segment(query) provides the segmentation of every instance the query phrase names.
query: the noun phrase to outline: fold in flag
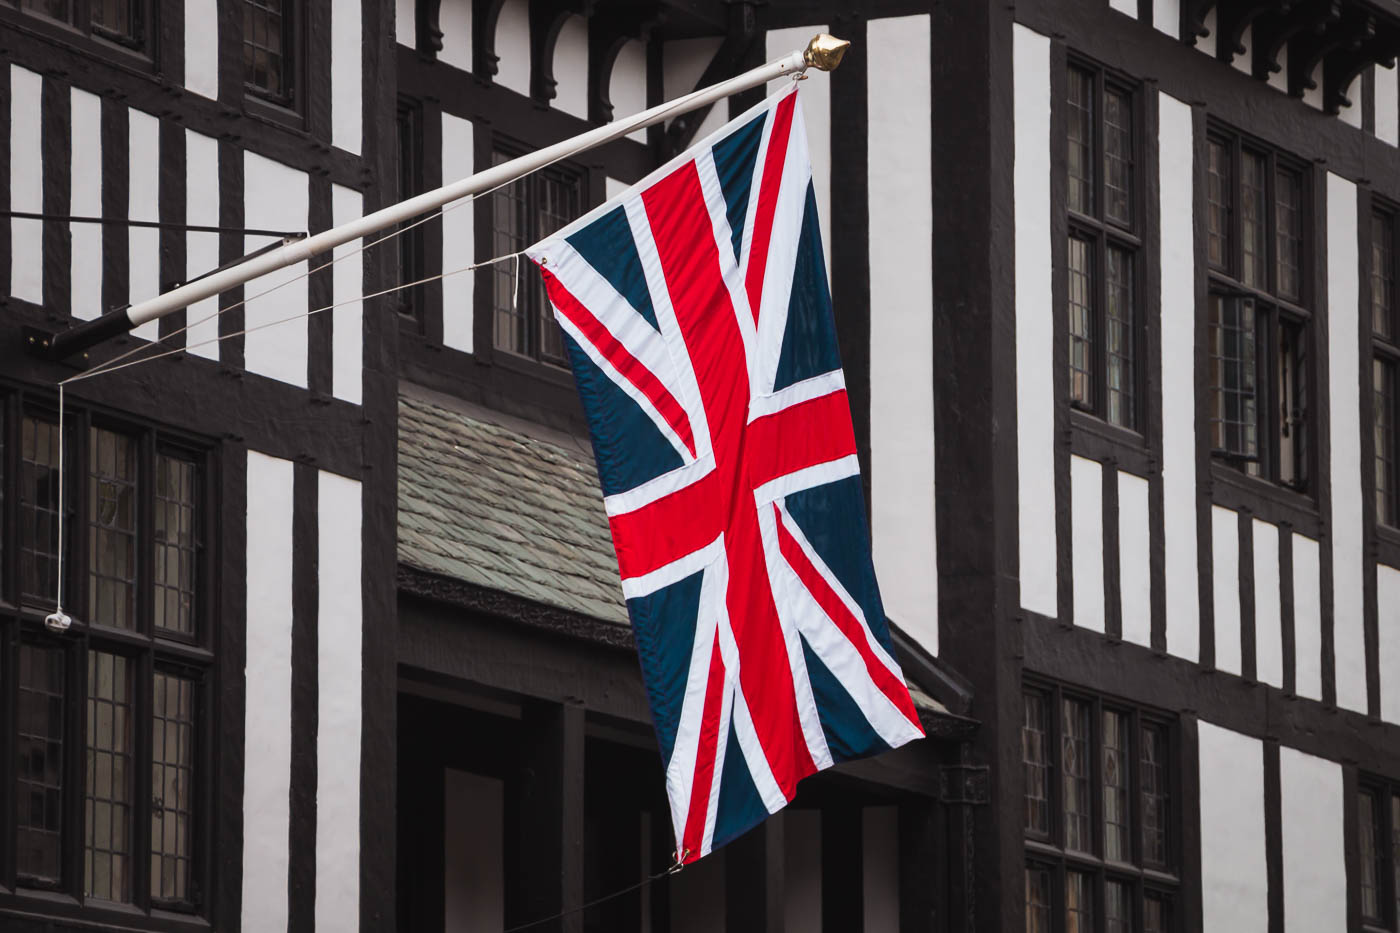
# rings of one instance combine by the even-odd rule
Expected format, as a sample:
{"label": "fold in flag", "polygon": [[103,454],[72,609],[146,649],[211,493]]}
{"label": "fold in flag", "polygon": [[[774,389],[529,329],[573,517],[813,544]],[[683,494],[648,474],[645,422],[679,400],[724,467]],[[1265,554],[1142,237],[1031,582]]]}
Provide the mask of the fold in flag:
{"label": "fold in flag", "polygon": [[591,434],[618,562],[662,756],[679,860],[693,862],[754,826],[792,800],[799,780],[836,763],[900,746],[924,734],[894,654],[874,574],[850,411],[838,352],[805,134],[794,83],[621,194],[526,252],[538,264],[565,340]]}

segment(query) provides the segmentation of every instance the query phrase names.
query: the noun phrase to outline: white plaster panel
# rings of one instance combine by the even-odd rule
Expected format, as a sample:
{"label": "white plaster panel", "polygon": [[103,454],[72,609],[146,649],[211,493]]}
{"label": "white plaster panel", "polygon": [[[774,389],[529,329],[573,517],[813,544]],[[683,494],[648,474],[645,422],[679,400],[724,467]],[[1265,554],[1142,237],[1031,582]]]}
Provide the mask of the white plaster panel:
{"label": "white plaster panel", "polygon": [[1364,88],[1362,76],[1358,75],[1352,82],[1345,95],[1350,102],[1348,106],[1342,107],[1338,115],[1342,121],[1358,129],[1362,127],[1362,113],[1364,106]]}
{"label": "white plaster panel", "polygon": [[1057,614],[1057,573],[1056,500],[1054,484],[1053,320],[1050,243],[1050,39],[1016,23],[1013,27],[1014,188],[1017,441],[1020,599],[1022,607],[1052,617]]}
{"label": "white plaster panel", "polygon": [[1147,480],[1129,473],[1118,471],[1119,522],[1119,553],[1122,639],[1148,647],[1151,643],[1151,571],[1150,562],[1151,532],[1149,501],[1149,484]]}
{"label": "white plaster panel", "polygon": [[579,15],[571,15],[565,21],[559,32],[554,51],[553,72],[556,83],[556,95],[553,106],[582,119],[588,119],[588,32],[586,19]]}
{"label": "white plaster panel", "polygon": [[[474,62],[472,44],[472,0],[442,0],[439,16],[439,27],[443,32],[443,48],[438,54],[438,60],[465,71],[472,70]],[[528,43],[526,49],[526,81],[528,86]],[[500,54],[499,44],[496,52]]]}
{"label": "white plaster panel", "polygon": [[1377,565],[1378,640],[1380,681],[1380,712],[1383,719],[1393,723],[1400,723],[1400,570],[1384,565]]}
{"label": "white plaster panel", "polygon": [[1280,530],[1278,526],[1255,518],[1252,524],[1253,567],[1255,612],[1254,619],[1256,654],[1256,676],[1259,681],[1281,688],[1283,684],[1283,657],[1280,567]]}
{"label": "white plaster panel", "polygon": [[822,889],[822,843],[820,810],[789,808],[782,811],[784,851],[784,913],[786,930],[822,933],[821,909]]}
{"label": "white plaster panel", "polygon": [[1279,70],[1270,74],[1267,81],[1270,86],[1286,94],[1288,90],[1288,50],[1286,44],[1280,51],[1277,57],[1277,61],[1279,65]]}
{"label": "white plaster panel", "polygon": [[1136,19],[1138,11],[1136,0],[1109,0],[1110,8]]}
{"label": "white plaster panel", "polygon": [[[812,170],[812,182],[816,197],[824,257],[829,275],[830,265],[831,120],[830,75],[813,73],[813,79],[802,82],[799,94],[799,103],[807,130]],[[907,121],[911,114],[927,115],[930,80],[928,70],[929,17],[925,13],[913,16],[873,20],[880,25],[880,42],[890,41],[893,29],[899,29],[909,34],[899,39],[912,47],[911,54],[924,49],[923,58],[904,58],[904,80],[899,84]],[[766,35],[766,60],[771,61],[796,49],[804,49],[813,35],[829,31],[827,25],[811,25],[769,30]],[[793,78],[785,76],[768,84],[769,94],[775,93],[790,84]],[[915,123],[928,122],[921,117],[908,122]]]}
{"label": "white plaster panel", "polygon": [[[71,122],[71,166],[70,213],[74,216],[98,217],[102,216],[102,187],[101,99],[94,94],[73,87],[70,98]],[[71,247],[70,281],[72,315],[81,319],[94,319],[106,310],[102,304],[103,262],[103,226],[92,223],[74,223],[70,225]]]}
{"label": "white plaster panel", "polygon": [[528,8],[527,0],[507,0],[498,15],[495,39],[495,53],[499,59],[495,83],[527,96],[530,92],[531,55],[529,37]]}
{"label": "white plaster panel", "polygon": [[1073,603],[1073,618],[1076,625],[1100,632],[1105,629],[1103,526],[1103,489],[1102,466],[1096,461],[1077,456],[1070,456],[1071,495],[1071,524]]}
{"label": "white plaster panel", "polygon": [[1268,887],[1265,848],[1263,749],[1261,741],[1203,722],[1199,722],[1199,768],[1203,933],[1268,933]]}
{"label": "white plaster panel", "polygon": [[361,152],[362,128],[362,104],[364,96],[362,77],[362,14],[361,3],[350,0],[340,0],[330,5],[331,19],[331,106],[332,142],[334,146],[357,155]]}
{"label": "white plaster panel", "polygon": [[1359,327],[1357,194],[1355,184],[1329,172],[1327,178],[1327,310],[1330,418],[1330,468],[1332,487],[1333,618],[1338,706],[1365,713],[1367,705],[1363,611],[1363,533],[1364,507],[1361,489],[1361,453],[1359,395]]}
{"label": "white plaster panel", "polygon": [[1216,58],[1217,48],[1216,8],[1211,7],[1202,21],[1207,34],[1198,38],[1194,47],[1200,52],[1212,58]]}
{"label": "white plaster panel", "polygon": [[1174,38],[1180,38],[1180,0],[1155,0],[1152,6],[1153,12],[1153,23],[1156,29],[1166,33]]}
{"label": "white plaster panel", "polygon": [[[154,116],[132,109],[129,113],[129,189],[128,216],[130,220],[159,221],[160,122]],[[128,228],[129,278],[129,301],[133,304],[156,297],[160,292],[160,268],[159,229],[133,226]],[[135,336],[148,340],[156,340],[159,335],[159,322],[152,319],[131,331]]]}
{"label": "white plaster panel", "polygon": [[671,878],[670,888],[672,933],[710,933],[725,929],[726,903],[725,864],[725,850],[721,849],[687,866],[684,871]]}
{"label": "white plaster panel", "polygon": [[1162,476],[1164,507],[1163,526],[1167,648],[1170,653],[1194,662],[1199,658],[1199,597],[1195,407],[1195,330],[1193,190],[1193,118],[1190,106],[1166,94],[1159,94],[1159,186],[1161,229],[1161,396],[1163,435]]}
{"label": "white plaster panel", "polygon": [[[930,61],[927,16],[870,20],[867,27],[869,96],[868,109],[870,307],[879,311],[871,315],[871,355],[882,363],[871,372],[872,531],[874,559],[888,615],[933,653],[938,643],[933,411],[931,237],[927,213],[908,206],[931,204],[931,138],[928,120],[909,120],[910,112],[926,113],[930,85],[927,67],[913,67],[908,63]],[[896,97],[883,90],[899,84],[907,92]]]}
{"label": "white plaster panel", "polygon": [[291,661],[293,578],[293,463],[250,451],[247,458],[245,734],[243,818],[242,925],[245,930],[283,930],[288,924],[288,850],[291,749]]}
{"label": "white plaster panel", "polygon": [[1295,691],[1298,695],[1320,701],[1322,697],[1322,666],[1320,549],[1318,541],[1295,533],[1292,541],[1293,553],[1294,635],[1295,647]]}
{"label": "white plaster panel", "polygon": [[899,933],[899,863],[898,808],[894,806],[864,807],[862,831],[863,889],[863,920],[862,933]]}
{"label": "white plaster panel", "polygon": [[[186,222],[193,225],[214,226],[219,225],[220,195],[218,172],[219,146],[214,138],[186,129]],[[185,336],[189,352],[213,360],[219,359],[220,345],[216,342],[219,334],[218,312],[221,296],[214,296],[190,306],[185,316],[190,326]],[[219,267],[219,233],[191,232],[186,235],[186,278],[192,278]]]}
{"label": "white plaster panel", "polygon": [[[355,255],[363,240],[356,240],[335,248],[336,263],[333,267],[333,303],[338,306],[331,312],[334,316],[332,331],[332,390],[334,397],[360,405],[362,396],[363,324],[363,302],[341,303],[364,294],[364,257]],[[363,212],[363,197],[358,191],[332,184],[332,223],[338,226],[361,216]],[[462,210],[470,214],[470,207]]]}
{"label": "white plaster panel", "polygon": [[504,929],[504,784],[501,780],[447,768],[444,773],[444,933],[473,933]]}
{"label": "white plaster panel", "polygon": [[1344,857],[1344,836],[1343,776],[1341,765],[1283,746],[1280,750],[1281,827],[1284,899],[1284,928],[1293,931],[1341,931],[1347,929],[1347,882]]}
{"label": "white plaster panel", "polygon": [[[42,123],[41,118],[42,76],[12,63],[10,67],[10,209],[17,212],[43,213]],[[43,222],[36,220],[11,218],[11,272],[10,295],[37,304],[43,302],[42,249]]]}
{"label": "white plaster panel", "polygon": [[1212,525],[1215,655],[1215,668],[1238,675],[1242,669],[1241,622],[1239,562],[1238,515],[1235,511],[1218,506],[1212,506]]}
{"label": "white plaster panel", "polygon": [[1246,51],[1234,55],[1231,61],[1232,67],[1245,74],[1252,75],[1253,61],[1252,36],[1252,24],[1246,26],[1241,35],[1240,43]]}
{"label": "white plaster panel", "polygon": [[[305,314],[309,309],[306,279],[298,277],[307,270],[304,262],[254,280],[244,287],[249,299],[244,306],[246,328],[263,327],[244,336],[245,369],[301,387],[307,384],[308,329]],[[309,181],[305,173],[251,152],[245,152],[245,223],[249,228],[304,232],[308,226]],[[244,250],[250,252],[270,242],[268,237],[245,236]],[[280,284],[276,291],[263,295]]]}
{"label": "white plaster panel", "polygon": [[361,733],[363,657],[362,538],[361,482],[320,470],[318,481],[318,611],[317,626],[318,676],[315,927],[321,930],[353,930],[359,926]]}
{"label": "white plaster panel", "polygon": [[[416,0],[395,0],[395,21],[396,43],[416,49]],[[447,1],[444,6],[451,5],[451,0]]]}
{"label": "white plaster panel", "polygon": [[[474,274],[468,271],[445,277],[442,282],[443,304],[443,345],[466,352],[473,351],[473,296]],[[474,241],[474,211],[471,203],[459,204],[452,206],[442,214],[442,269],[446,272],[464,269],[476,260]],[[473,173],[473,126],[469,120],[442,113],[442,163],[444,180],[466,178]]]}
{"label": "white plaster panel", "polygon": [[184,46],[184,84],[186,89],[212,100],[218,99],[218,9],[217,0],[184,0],[185,25]]}
{"label": "white plaster panel", "polygon": [[[609,98],[613,107],[613,118],[617,119],[629,116],[646,109],[647,93],[647,45],[640,40],[634,39],[625,43],[615,59],[609,85]],[[647,138],[646,128],[629,133],[628,138],[645,143]],[[710,113],[722,112],[722,108],[714,107]],[[702,122],[702,135],[695,138],[703,138],[704,132]]]}
{"label": "white plaster panel", "polygon": [[1392,145],[1400,144],[1400,89],[1397,85],[1397,70],[1393,67],[1388,68],[1379,66],[1375,68],[1374,97],[1375,121],[1375,131],[1378,138]]}
{"label": "white plaster panel", "polygon": [[[670,100],[694,90],[709,63],[722,44],[721,38],[702,37],[664,42],[662,56],[663,60],[662,77],[664,99]],[[696,139],[702,139],[721,127],[728,120],[728,110],[725,102],[720,102],[711,107],[697,132]]]}
{"label": "white plaster panel", "polygon": [[605,198],[609,201],[625,192],[629,186],[627,183],[608,176],[605,180]]}

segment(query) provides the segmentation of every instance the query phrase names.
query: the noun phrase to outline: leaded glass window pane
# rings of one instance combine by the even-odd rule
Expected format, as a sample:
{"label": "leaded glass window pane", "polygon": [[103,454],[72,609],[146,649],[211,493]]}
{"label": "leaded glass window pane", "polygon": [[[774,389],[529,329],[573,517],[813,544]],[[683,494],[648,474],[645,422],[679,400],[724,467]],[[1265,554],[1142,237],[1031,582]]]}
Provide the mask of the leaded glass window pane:
{"label": "leaded glass window pane", "polygon": [[1375,213],[1371,218],[1372,248],[1371,279],[1371,324],[1373,335],[1385,339],[1394,339],[1394,302],[1395,298],[1393,217]]}
{"label": "leaded glass window pane", "polygon": [[24,417],[21,427],[20,522],[20,580],[23,597],[50,603],[56,595],[58,564],[59,432],[56,424],[33,417]]}
{"label": "leaded glass window pane", "polygon": [[194,463],[166,454],[159,454],[156,459],[154,546],[154,619],[156,627],[186,635],[195,635],[195,608],[199,549],[198,472]]}
{"label": "leaded glass window pane", "polygon": [[65,692],[66,684],[64,651],[58,647],[21,643],[19,653],[19,665],[16,754],[17,836],[16,852],[18,873],[23,878],[52,884],[61,881],[63,816]]}
{"label": "leaded glass window pane", "polygon": [[1242,264],[1241,277],[1245,284],[1255,288],[1267,289],[1267,254],[1266,161],[1263,156],[1245,151],[1241,158],[1241,220]]}
{"label": "leaded glass window pane", "polygon": [[1066,874],[1066,933],[1095,933],[1093,903],[1093,878],[1085,873],[1071,871]]}
{"label": "leaded glass window pane", "polygon": [[1167,933],[1169,919],[1168,906],[1166,899],[1159,895],[1149,893],[1144,900],[1143,923],[1143,933]]}
{"label": "leaded glass window pane", "polygon": [[139,0],[89,0],[90,4],[92,24],[95,30],[105,37],[129,45],[139,45],[142,39],[140,15],[142,4]]}
{"label": "leaded glass window pane", "polygon": [[1070,389],[1070,400],[1086,407],[1093,406],[1094,359],[1093,264],[1093,245],[1088,241],[1071,235],[1068,244],[1068,281]]}
{"label": "leaded glass window pane", "polygon": [[1209,301],[1210,424],[1212,445],[1216,450],[1244,458],[1253,458],[1258,456],[1257,379],[1255,307],[1253,300],[1212,294]]}
{"label": "leaded glass window pane", "polygon": [[1105,886],[1105,933],[1133,933],[1134,929],[1133,917],[1132,890],[1131,885],[1118,881],[1106,881]]}
{"label": "leaded glass window pane", "polygon": [[1092,852],[1093,843],[1091,781],[1090,731],[1091,725],[1089,704],[1067,698],[1063,701],[1062,744],[1061,762],[1063,785],[1065,824],[1065,848],[1075,851]]}
{"label": "leaded glass window pane", "polygon": [[1361,909],[1364,918],[1376,921],[1381,921],[1381,901],[1380,886],[1382,875],[1383,855],[1380,845],[1379,821],[1381,814],[1377,811],[1375,794],[1363,791],[1358,798],[1359,828]]}
{"label": "leaded glass window pane", "polygon": [[1113,424],[1130,429],[1135,428],[1134,383],[1134,334],[1135,330],[1133,254],[1125,249],[1109,247],[1107,254],[1107,347],[1108,383],[1106,420]]}
{"label": "leaded glass window pane", "polygon": [[98,624],[129,629],[135,627],[137,470],[135,443],[125,435],[93,427],[89,440],[89,583],[92,620]]}
{"label": "leaded glass window pane", "polygon": [[1229,147],[1221,141],[1210,140],[1208,147],[1207,223],[1208,259],[1210,266],[1228,270],[1231,263],[1232,185],[1233,174]]}
{"label": "leaded glass window pane", "polygon": [[243,0],[243,37],[244,80],[249,87],[277,102],[286,104],[291,102],[293,89],[293,50],[291,46],[292,0]]}
{"label": "leaded glass window pane", "polygon": [[1300,175],[1291,171],[1281,169],[1276,172],[1275,191],[1276,213],[1277,295],[1297,302],[1301,298],[1303,254],[1302,219],[1302,180]]}
{"label": "leaded glass window pane", "polygon": [[1025,870],[1026,898],[1026,933],[1051,933],[1052,913],[1051,874],[1047,869],[1029,865]]}
{"label": "leaded glass window pane", "polygon": [[1051,830],[1049,802],[1049,708],[1044,694],[1026,693],[1024,698],[1022,738],[1025,779],[1025,830],[1035,835],[1048,838]]}
{"label": "leaded glass window pane", "polygon": [[1107,219],[1125,227],[1131,226],[1133,219],[1133,117],[1132,98],[1129,93],[1109,88],[1104,91],[1104,137],[1105,215]]}
{"label": "leaded glass window pane", "polygon": [[1142,826],[1143,830],[1143,863],[1150,867],[1166,869],[1169,859],[1169,844],[1168,831],[1170,811],[1170,793],[1168,779],[1168,742],[1165,728],[1155,725],[1143,725],[1140,732]]}
{"label": "leaded glass window pane", "polygon": [[94,650],[88,653],[88,693],[86,715],[86,782],[84,802],[85,843],[84,858],[86,896],[121,902],[130,900],[131,821],[133,765],[133,723],[131,662],[122,656]]}
{"label": "leaded glass window pane", "polygon": [[1086,215],[1093,215],[1095,182],[1094,169],[1094,75],[1081,69],[1071,68],[1069,73],[1068,144],[1067,160],[1068,178],[1067,202],[1070,210]]}
{"label": "leaded glass window pane", "polygon": [[195,720],[195,685],[191,680],[157,671],[154,677],[152,743],[152,809],[150,882],[152,899],[182,902],[190,900],[189,885],[192,859],[194,744]]}
{"label": "leaded glass window pane", "polygon": [[76,24],[76,12],[73,0],[19,0],[21,9],[31,12],[37,13],[68,24]]}
{"label": "leaded glass window pane", "polygon": [[1128,862],[1132,859],[1130,832],[1128,717],[1120,712],[1105,711],[1103,715],[1102,766],[1104,827],[1104,855],[1109,861]]}

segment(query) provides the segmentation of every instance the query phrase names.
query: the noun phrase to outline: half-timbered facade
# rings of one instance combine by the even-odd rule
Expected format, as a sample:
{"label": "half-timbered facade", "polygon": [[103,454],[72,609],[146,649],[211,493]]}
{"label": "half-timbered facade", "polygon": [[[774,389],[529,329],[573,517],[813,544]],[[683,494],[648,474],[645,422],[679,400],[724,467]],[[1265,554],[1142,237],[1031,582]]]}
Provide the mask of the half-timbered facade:
{"label": "half-timbered facade", "polygon": [[[0,3],[0,754],[0,930],[503,930],[565,912],[537,929],[619,931],[1027,931],[1031,933],[1400,931],[1400,261],[1400,7],[1387,0],[1025,0],[997,3],[658,0],[586,3],[545,0],[18,0]],[[750,106],[762,90],[640,132],[404,227],[382,245],[350,245],[62,361],[45,357],[44,336],[207,272],[284,237],[322,229],[801,48],[822,30],[854,42],[839,71],[804,81],[801,102],[883,599],[928,741],[811,779],[780,817],[681,873],[632,888],[669,865],[672,841],[654,740],[582,415],[543,289],[519,253]],[[67,384],[60,441],[57,384],[158,337],[188,352]],[[44,626],[61,586],[71,630]]]}

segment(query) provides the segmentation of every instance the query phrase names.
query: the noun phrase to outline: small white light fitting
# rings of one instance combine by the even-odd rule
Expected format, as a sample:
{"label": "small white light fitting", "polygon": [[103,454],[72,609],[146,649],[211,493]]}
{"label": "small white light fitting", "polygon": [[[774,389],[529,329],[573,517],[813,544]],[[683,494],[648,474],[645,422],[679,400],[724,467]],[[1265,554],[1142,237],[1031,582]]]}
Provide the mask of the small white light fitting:
{"label": "small white light fitting", "polygon": [[72,622],[72,618],[67,614],[61,610],[57,610],[46,617],[44,621],[47,628],[52,631],[58,633],[66,632],[71,626]]}

